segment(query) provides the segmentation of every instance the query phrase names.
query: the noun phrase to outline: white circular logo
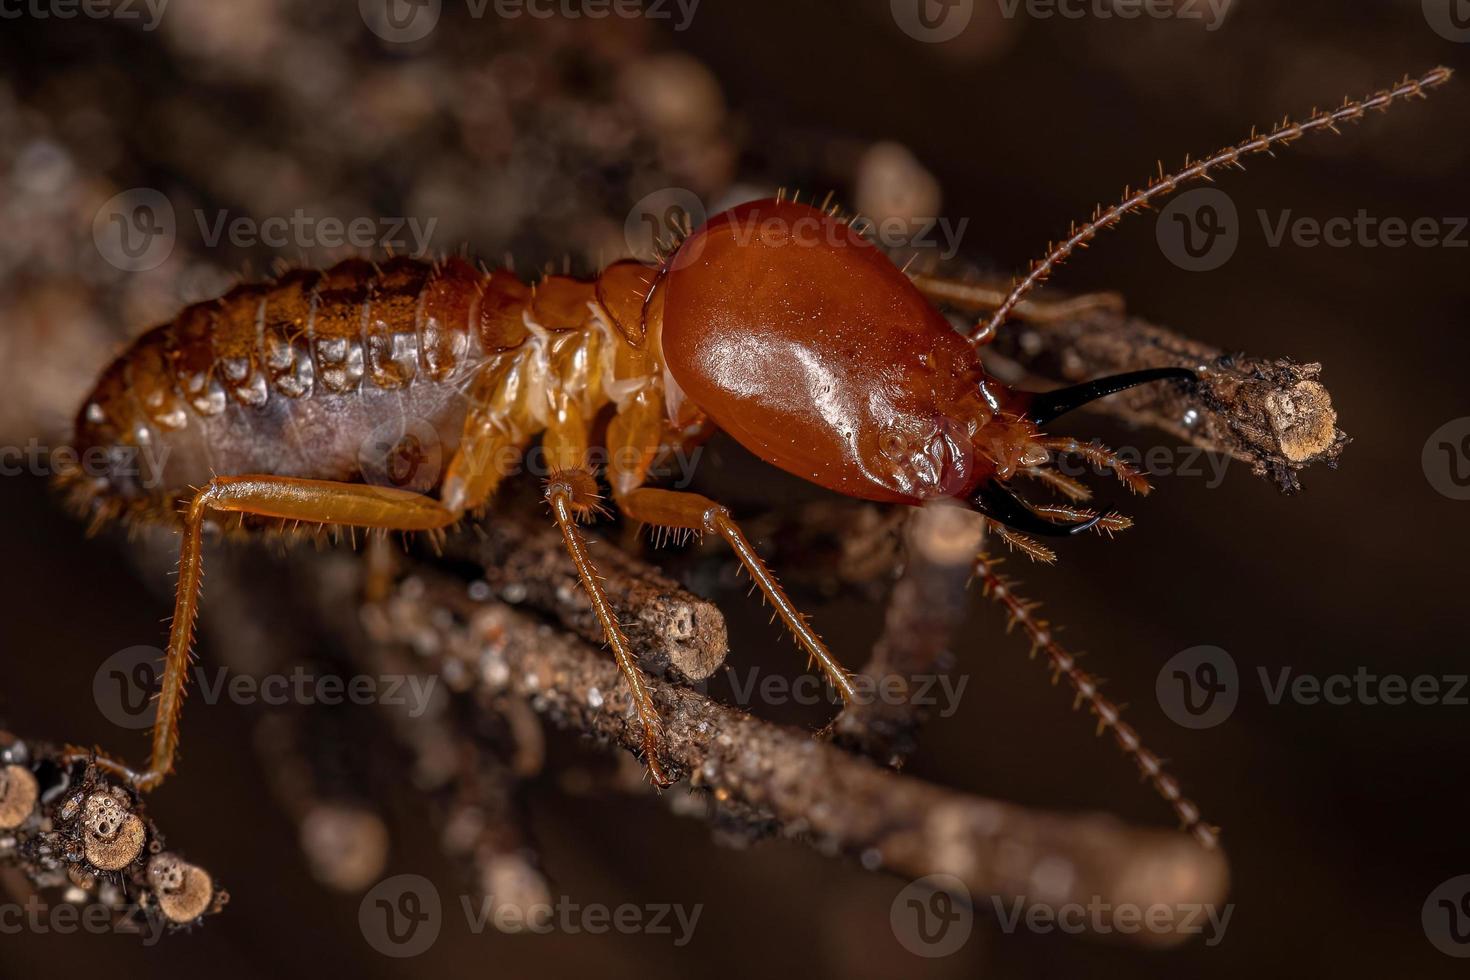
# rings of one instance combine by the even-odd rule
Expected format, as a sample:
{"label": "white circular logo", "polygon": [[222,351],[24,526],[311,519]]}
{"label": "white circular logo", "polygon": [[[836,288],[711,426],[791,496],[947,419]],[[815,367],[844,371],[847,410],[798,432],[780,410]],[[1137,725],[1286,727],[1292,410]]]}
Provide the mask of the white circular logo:
{"label": "white circular logo", "polygon": [[426,494],[437,484],[443,469],[443,448],[436,429],[426,421],[418,418],[398,418],[388,420],[377,426],[359,446],[358,460],[364,481],[369,485]]}
{"label": "white circular logo", "polygon": [[390,877],[380,882],[364,896],[359,908],[359,925],[365,939],[377,951],[391,957],[400,958],[414,957],[428,950],[436,941],[442,925],[442,907],[439,894],[432,882],[420,875],[404,874]]}
{"label": "white circular logo", "polygon": [[159,673],[165,652],[153,646],[133,646],[117,652],[103,661],[94,675],[93,692],[96,706],[110,722],[124,729],[141,730],[153,727],[157,712],[154,696],[158,688]]}
{"label": "white circular logo", "polygon": [[1237,704],[1241,687],[1235,662],[1228,652],[1221,648],[1207,645],[1193,647],[1176,654],[1161,669],[1156,680],[1156,692],[1161,708],[1176,723],[1189,729],[1205,729],[1217,726],[1229,718]]}
{"label": "white circular logo", "polygon": [[410,44],[421,40],[429,35],[437,26],[442,10],[442,0],[359,0],[360,13],[367,27],[382,40],[396,44]]}
{"label": "white circular logo", "polygon": [[1225,265],[1234,254],[1239,244],[1241,227],[1235,203],[1225,192],[1217,188],[1204,187],[1182,193],[1160,212],[1156,224],[1156,237],[1163,254],[1174,264],[1185,271],[1200,272],[1213,271]]}
{"label": "white circular logo", "polygon": [[897,25],[908,35],[918,41],[929,43],[941,43],[955,39],[968,27],[974,12],[974,0],[890,0],[891,13]]}
{"label": "white circular logo", "polygon": [[971,934],[974,915],[971,896],[963,881],[954,875],[939,873],[921,878],[909,884],[895,898],[890,909],[890,923],[896,938],[911,953],[926,958],[939,958],[953,954],[963,946]]}
{"label": "white circular logo", "polygon": [[1442,37],[1453,42],[1461,43],[1470,42],[1470,0],[1423,0],[1423,13],[1431,28]]}
{"label": "white circular logo", "polygon": [[1451,878],[1436,888],[1425,901],[1421,913],[1422,923],[1426,936],[1437,949],[1449,956],[1459,958],[1470,958],[1470,874]]}
{"label": "white circular logo", "polygon": [[[656,262],[707,220],[705,209],[698,195],[684,188],[668,187],[653,192],[640,199],[628,213],[624,227],[625,242],[631,255],[643,262]],[[681,266],[689,264],[697,255],[693,252],[683,252],[678,259]]]}
{"label": "white circular logo", "polygon": [[133,188],[113,196],[96,212],[93,223],[93,241],[100,255],[113,266],[123,271],[140,272],[156,268],[170,257],[176,238],[176,221],[173,207],[165,195],[153,188]]}
{"label": "white circular logo", "polygon": [[1426,477],[1433,488],[1445,497],[1456,500],[1470,500],[1470,417],[1463,417],[1448,422],[1433,433],[1426,442],[1421,453],[1421,464]]}

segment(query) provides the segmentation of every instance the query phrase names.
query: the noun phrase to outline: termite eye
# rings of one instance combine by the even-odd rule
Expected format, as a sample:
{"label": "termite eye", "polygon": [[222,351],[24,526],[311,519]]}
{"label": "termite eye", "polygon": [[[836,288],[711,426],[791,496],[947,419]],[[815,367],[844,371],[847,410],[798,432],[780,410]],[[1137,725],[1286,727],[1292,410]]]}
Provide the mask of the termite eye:
{"label": "termite eye", "polygon": [[1095,400],[1154,381],[1170,379],[1192,381],[1198,381],[1196,373],[1186,368],[1158,368],[1125,373],[1102,378],[1049,392],[1033,395],[1024,416],[1037,425],[1043,425],[1075,409]]}

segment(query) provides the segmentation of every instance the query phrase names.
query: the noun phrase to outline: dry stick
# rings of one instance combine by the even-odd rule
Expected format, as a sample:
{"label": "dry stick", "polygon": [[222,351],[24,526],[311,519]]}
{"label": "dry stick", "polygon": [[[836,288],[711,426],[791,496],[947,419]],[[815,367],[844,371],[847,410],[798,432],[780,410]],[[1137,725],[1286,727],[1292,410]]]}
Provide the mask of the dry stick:
{"label": "dry stick", "polygon": [[1298,471],[1317,462],[1333,467],[1350,439],[1339,429],[1330,394],[1318,379],[1322,365],[1226,353],[1142,320],[1099,311],[1076,320],[1047,324],[1008,324],[986,356],[999,355],[1012,364],[991,362],[993,369],[1009,382],[1025,381],[1016,377],[1016,365],[1031,377],[1067,384],[1113,373],[1156,367],[1187,367],[1199,372],[1200,382],[1191,388],[1174,384],[1149,385],[1109,397],[1088,408],[1136,424],[1158,428],[1192,445],[1248,463],[1255,475],[1272,478],[1284,492],[1300,489]]}
{"label": "dry stick", "polygon": [[977,516],[955,507],[929,507],[913,511],[905,529],[905,564],[887,605],[884,628],[862,673],[866,682],[858,685],[864,697],[844,707],[833,725],[838,742],[897,767],[917,749],[917,732],[933,704],[916,701],[921,692],[938,690],[935,680],[955,629],[964,619],[968,608],[967,581],[974,555],[981,545],[982,525]]}
{"label": "dry stick", "polygon": [[[901,775],[812,738],[809,733],[775,725],[718,704],[696,692],[652,677],[649,686],[665,720],[667,762],[690,775],[691,784],[709,793],[712,816],[806,840],[824,853],[860,856],[865,864],[911,878],[941,872],[958,876],[982,908],[1009,913],[1016,905],[1056,907],[1066,903],[1180,907],[1221,901],[1228,883],[1225,858],[1174,832],[1127,827],[1109,816],[1053,814],[955,792]],[[474,678],[483,694],[530,701],[535,710],[559,726],[638,751],[643,736],[620,673],[605,652],[497,602],[473,602],[463,582],[427,569],[408,579],[388,598],[363,609],[370,639],[377,644],[410,644],[426,667]],[[1126,939],[1164,946],[1187,938],[1176,932],[1142,932]]]}
{"label": "dry stick", "polygon": [[[724,618],[715,604],[692,594],[653,569],[616,548],[594,546],[599,570],[604,575],[607,594],[641,667],[647,673],[664,674],[672,668],[676,675],[695,681],[708,679],[723,662],[729,647]],[[603,631],[579,584],[578,574],[557,532],[542,521],[533,524],[498,517],[484,523],[478,536],[464,536],[449,545],[449,556],[468,559],[485,569],[485,581],[501,599],[549,613],[576,635],[601,644]]]}

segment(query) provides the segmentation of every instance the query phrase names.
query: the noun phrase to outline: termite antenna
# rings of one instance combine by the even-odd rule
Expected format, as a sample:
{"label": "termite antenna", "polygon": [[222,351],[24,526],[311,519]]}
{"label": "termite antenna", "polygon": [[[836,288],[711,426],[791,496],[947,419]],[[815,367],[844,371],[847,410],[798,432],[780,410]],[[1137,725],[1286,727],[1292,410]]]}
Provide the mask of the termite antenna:
{"label": "termite antenna", "polygon": [[970,338],[976,347],[990,343],[1018,304],[1078,248],[1086,246],[1102,231],[1112,227],[1129,214],[1143,209],[1185,184],[1195,180],[1210,179],[1213,172],[1226,166],[1240,166],[1243,157],[1269,151],[1279,145],[1288,145],[1306,134],[1323,129],[1337,131],[1338,123],[1355,122],[1363,118],[1369,110],[1384,110],[1397,101],[1413,97],[1424,97],[1426,91],[1447,82],[1454,72],[1441,65],[1417,79],[1406,78],[1395,86],[1356,101],[1346,99],[1340,108],[1329,112],[1316,110],[1303,122],[1284,121],[1262,136],[1253,131],[1245,141],[1220,151],[1207,159],[1191,164],[1187,159],[1183,168],[1166,176],[1162,171],[1137,193],[1125,189],[1121,202],[1105,210],[1100,206],[1080,229],[1074,223],[1065,241],[1050,246],[1046,256],[1032,264],[1027,275],[1016,283],[1007,297],[991,316]]}
{"label": "termite antenna", "polygon": [[1075,706],[1085,705],[1098,720],[1098,734],[1109,729],[1115,741],[1178,816],[1183,830],[1189,833],[1206,849],[1218,847],[1219,829],[1202,821],[1198,807],[1183,794],[1177,780],[1163,769],[1163,761],[1143,746],[1137,732],[1119,716],[1121,709],[1099,692],[1100,682],[1077,666],[1077,657],[1056,641],[1052,625],[1034,615],[1040,605],[1017,596],[1012,581],[995,572],[999,561],[983,553],[975,559],[974,574],[982,580],[984,593],[1007,609],[1008,631],[1020,624],[1032,642],[1031,656],[1045,652],[1055,681],[1064,676],[1075,693]]}

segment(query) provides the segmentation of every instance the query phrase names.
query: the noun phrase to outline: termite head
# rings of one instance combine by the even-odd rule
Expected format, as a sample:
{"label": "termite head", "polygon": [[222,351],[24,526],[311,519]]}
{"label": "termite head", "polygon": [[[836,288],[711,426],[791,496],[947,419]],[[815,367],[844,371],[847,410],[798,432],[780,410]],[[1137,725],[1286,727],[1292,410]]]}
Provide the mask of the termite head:
{"label": "termite head", "polygon": [[1039,533],[1074,533],[1095,525],[1099,518],[1060,524],[1038,514],[1005,489],[1009,479],[1048,462],[1054,451],[1042,429],[1049,421],[1091,399],[1156,379],[1190,375],[1177,369],[1127,375],[1042,395],[1015,391],[987,376],[976,352],[890,259],[835,213],[779,199],[753,202],[716,216],[696,231],[664,262],[648,336],[665,370],[667,387],[677,401],[687,401],[762,459],[814,483],[852,497],[913,505],[942,496],[961,499],[997,522]]}

